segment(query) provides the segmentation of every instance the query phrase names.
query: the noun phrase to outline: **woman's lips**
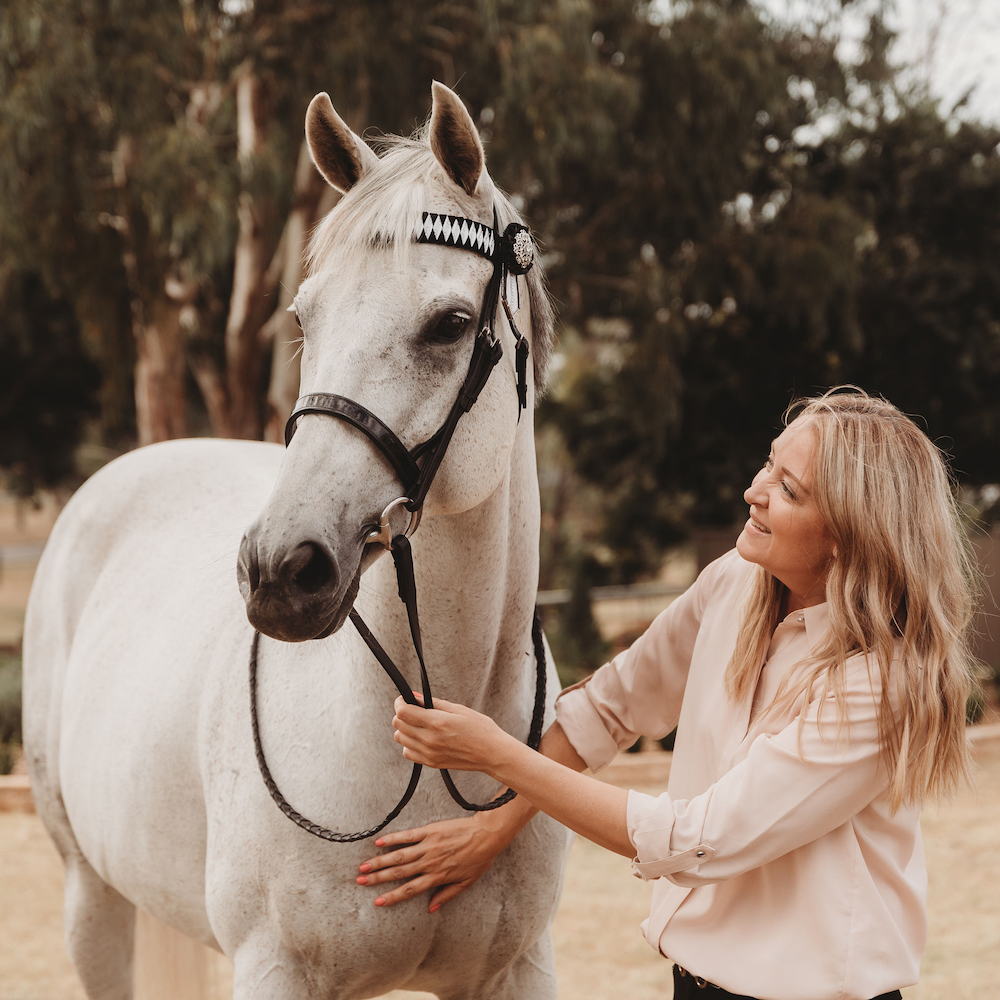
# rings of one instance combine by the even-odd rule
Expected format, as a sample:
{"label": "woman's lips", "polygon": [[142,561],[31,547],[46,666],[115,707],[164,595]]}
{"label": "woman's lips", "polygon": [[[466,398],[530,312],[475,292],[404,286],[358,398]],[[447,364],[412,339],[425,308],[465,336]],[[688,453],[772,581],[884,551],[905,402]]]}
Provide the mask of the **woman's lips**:
{"label": "woman's lips", "polygon": [[770,530],[764,526],[751,515],[748,521],[748,525],[753,529],[762,534],[766,535],[770,535]]}

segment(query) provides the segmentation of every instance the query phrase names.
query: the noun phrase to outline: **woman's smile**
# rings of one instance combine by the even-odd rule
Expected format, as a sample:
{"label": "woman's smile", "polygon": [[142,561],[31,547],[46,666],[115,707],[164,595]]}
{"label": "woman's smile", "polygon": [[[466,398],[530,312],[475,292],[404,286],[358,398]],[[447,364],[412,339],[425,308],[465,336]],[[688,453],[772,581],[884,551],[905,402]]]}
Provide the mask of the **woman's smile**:
{"label": "woman's smile", "polygon": [[832,537],[819,512],[813,492],[812,463],[817,447],[816,429],[808,419],[792,422],[773,442],[771,454],[743,496],[750,507],[750,514],[736,547],[743,559],[759,564],[789,589],[789,604],[786,613],[825,601],[825,581],[835,546]]}

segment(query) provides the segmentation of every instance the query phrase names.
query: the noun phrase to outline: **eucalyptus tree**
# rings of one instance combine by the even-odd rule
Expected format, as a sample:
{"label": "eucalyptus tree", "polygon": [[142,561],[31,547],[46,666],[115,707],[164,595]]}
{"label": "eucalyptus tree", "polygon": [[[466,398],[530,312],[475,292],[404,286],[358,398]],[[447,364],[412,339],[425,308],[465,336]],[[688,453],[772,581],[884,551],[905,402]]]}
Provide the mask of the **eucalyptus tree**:
{"label": "eucalyptus tree", "polygon": [[[749,5],[703,2],[660,29],[640,21],[632,25],[634,41],[615,43],[628,67],[634,51],[662,53],[636,70],[650,117],[633,131],[672,186],[660,199],[654,172],[643,173],[641,148],[626,156],[621,201],[600,236],[609,266],[580,280],[579,339],[547,414],[560,429],[581,481],[600,485],[582,521],[586,544],[603,555],[606,576],[627,578],[656,566],[665,546],[698,525],[729,527],[746,511],[741,493],[764,458],[790,398],[843,382],[859,384],[926,418],[929,433],[953,453],[960,480],[972,485],[1000,482],[1000,163],[997,128],[953,122],[921,92],[902,90],[886,54],[891,36],[874,17],[860,64],[847,66],[836,59],[835,38],[766,25]],[[659,78],[670,75],[670,88],[656,89]],[[619,226],[619,211],[636,213]]]}
{"label": "eucalyptus tree", "polygon": [[[430,77],[466,82],[465,96],[486,127],[511,87],[526,87],[536,109],[524,112],[549,121],[572,95],[541,88],[548,104],[541,106],[531,80],[553,72],[559,86],[587,92],[588,68],[569,64],[575,54],[591,57],[586,5],[518,2],[295,2],[291,0],[186,0],[165,4],[156,0],[10,0],[0,14],[0,209],[6,233],[4,254],[43,274],[53,293],[68,296],[107,373],[116,372],[131,346],[135,361],[135,416],[140,444],[188,432],[187,383],[196,382],[215,434],[259,437],[265,418],[274,436],[295,390],[294,331],[283,309],[299,280],[304,239],[329,200],[302,147],[302,122],[307,101],[319,90],[330,90],[351,123],[406,133],[424,118]],[[279,355],[272,376],[270,415],[262,404],[268,341]],[[523,135],[509,130],[507,163],[518,164]],[[522,61],[529,50],[553,61],[533,68]],[[573,100],[579,120],[589,120],[583,100]]]}

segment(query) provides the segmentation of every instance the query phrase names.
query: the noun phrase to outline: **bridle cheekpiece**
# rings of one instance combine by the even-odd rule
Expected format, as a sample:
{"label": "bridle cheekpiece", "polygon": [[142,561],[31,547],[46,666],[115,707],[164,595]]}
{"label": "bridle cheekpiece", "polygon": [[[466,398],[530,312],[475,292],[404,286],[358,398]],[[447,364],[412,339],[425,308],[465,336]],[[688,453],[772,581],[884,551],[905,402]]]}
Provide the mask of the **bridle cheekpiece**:
{"label": "bridle cheekpiece", "polygon": [[[515,365],[517,377],[518,415],[527,407],[527,377],[528,341],[518,330],[507,296],[507,277],[526,274],[534,264],[534,244],[527,226],[512,222],[500,233],[494,207],[494,226],[448,214],[424,212],[414,235],[417,243],[434,244],[471,251],[492,262],[494,269],[484,295],[474,346],[466,378],[443,424],[429,439],[409,450],[381,419],[354,400],[330,393],[312,393],[298,399],[285,426],[285,447],[290,443],[302,414],[323,414],[342,419],[367,435],[394,469],[405,493],[384,508],[378,527],[371,527],[365,544],[381,544],[393,555],[400,598],[406,607],[411,636],[420,668],[424,708],[434,708],[424,658],[418,617],[412,551],[408,540],[418,526],[424,499],[453,436],[460,416],[472,408],[504,351],[495,332],[497,308],[502,305],[515,341]],[[256,682],[259,634],[255,631],[250,658],[251,721],[256,758],[266,787],[281,811],[305,831],[332,842],[351,842],[371,837],[394,819],[413,796],[422,767],[414,763],[407,789],[391,813],[375,827],[355,833],[338,833],[307,820],[285,800],[269,771],[260,740],[256,698]],[[539,745],[545,705],[545,650],[537,607],[531,630],[536,663],[536,695],[527,742],[535,750]],[[418,704],[408,682],[363,621],[355,608],[349,616],[366,644],[409,705]],[[446,769],[440,773],[452,798],[465,810],[482,811],[500,807],[517,795],[511,788],[485,805],[466,802]],[[410,511],[410,522],[404,532],[393,536],[389,517],[398,506]]]}

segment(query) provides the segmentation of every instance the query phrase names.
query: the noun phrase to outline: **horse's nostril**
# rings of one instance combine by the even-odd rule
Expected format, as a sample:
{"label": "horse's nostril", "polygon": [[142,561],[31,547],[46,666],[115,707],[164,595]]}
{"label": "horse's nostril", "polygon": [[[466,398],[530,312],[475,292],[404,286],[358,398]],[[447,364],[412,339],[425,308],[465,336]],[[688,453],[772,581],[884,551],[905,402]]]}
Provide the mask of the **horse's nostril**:
{"label": "horse's nostril", "polygon": [[287,585],[307,594],[314,594],[336,584],[338,574],[332,558],[324,548],[314,542],[306,542],[297,546],[282,568],[282,575]]}
{"label": "horse's nostril", "polygon": [[237,570],[237,575],[243,590],[248,588],[250,595],[256,591],[260,583],[260,569],[255,548],[245,535],[240,545]]}

